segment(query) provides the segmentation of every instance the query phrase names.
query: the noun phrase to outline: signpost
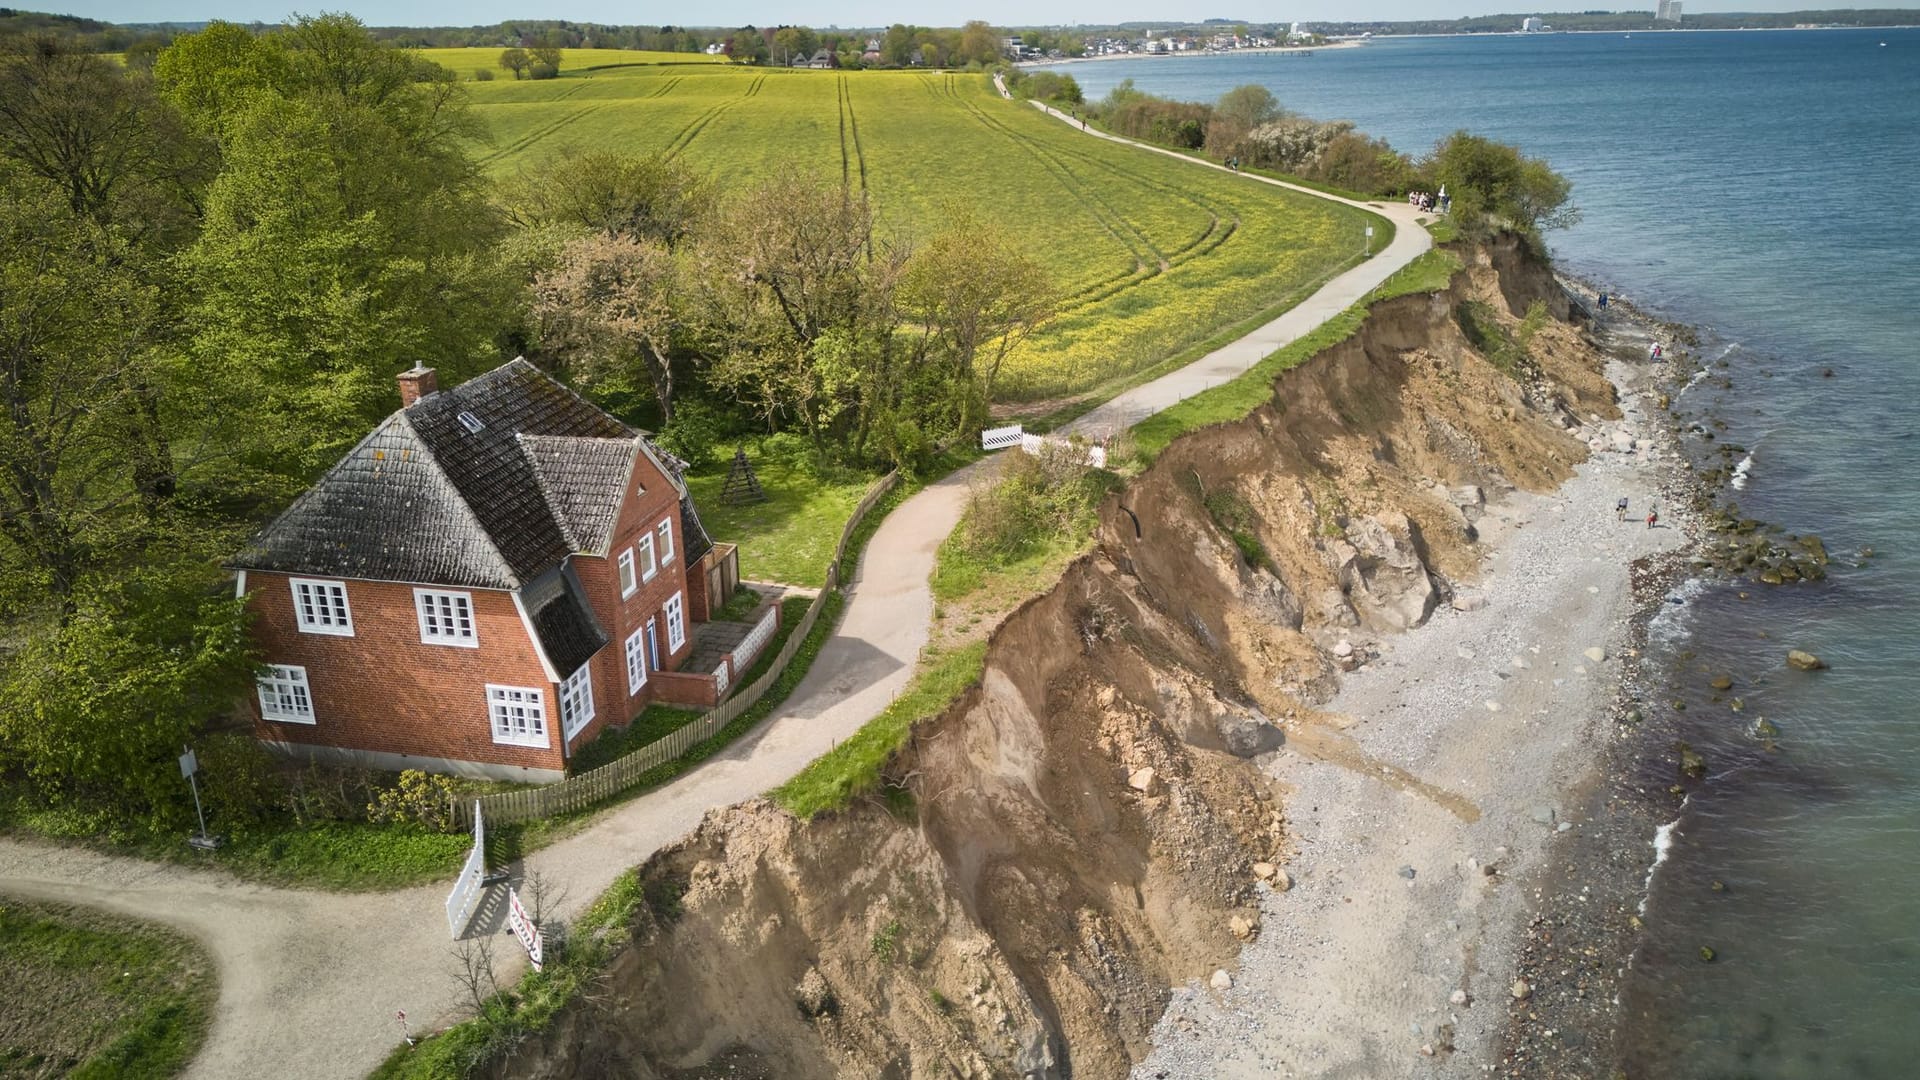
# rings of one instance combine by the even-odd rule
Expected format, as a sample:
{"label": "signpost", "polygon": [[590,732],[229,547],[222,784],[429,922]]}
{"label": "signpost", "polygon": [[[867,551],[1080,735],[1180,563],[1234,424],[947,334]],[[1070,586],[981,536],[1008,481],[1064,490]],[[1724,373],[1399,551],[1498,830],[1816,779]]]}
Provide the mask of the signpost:
{"label": "signpost", "polygon": [[532,969],[536,972],[541,972],[543,964],[543,936],[538,926],[531,920],[515,890],[509,887],[509,927],[528,953]]}
{"label": "signpost", "polygon": [[196,774],[198,770],[197,757],[190,747],[183,747],[184,752],[178,759],[182,776],[189,780],[194,800],[199,827],[198,832],[189,838],[189,845],[197,849],[210,851],[220,847],[220,838],[208,834],[202,805],[198,795]]}
{"label": "signpost", "polygon": [[1363,256],[1370,257],[1372,253],[1371,249],[1375,231],[1373,226],[1370,225],[1365,227],[1365,246],[1363,250]]}

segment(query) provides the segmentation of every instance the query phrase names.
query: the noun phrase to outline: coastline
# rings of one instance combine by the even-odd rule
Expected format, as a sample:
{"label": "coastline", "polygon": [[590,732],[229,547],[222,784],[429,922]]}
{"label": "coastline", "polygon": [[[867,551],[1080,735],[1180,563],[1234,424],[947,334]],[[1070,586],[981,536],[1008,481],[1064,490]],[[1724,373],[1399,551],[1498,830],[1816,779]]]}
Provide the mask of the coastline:
{"label": "coastline", "polygon": [[[1691,482],[1659,406],[1661,389],[1683,357],[1655,366],[1638,359],[1653,329],[1626,315],[1609,318],[1610,375],[1625,419],[1587,426],[1583,434],[1610,444],[1616,430],[1653,445],[1627,453],[1598,449],[1559,490],[1490,504],[1479,524],[1489,551],[1466,611],[1444,609],[1414,632],[1366,644],[1379,655],[1347,678],[1326,711],[1351,753],[1331,761],[1300,731],[1268,766],[1287,790],[1291,890],[1260,889],[1265,932],[1242,953],[1231,989],[1221,995],[1194,983],[1177,990],[1134,1077],[1540,1075],[1538,1044],[1573,1045],[1607,1059],[1613,995],[1599,992],[1597,971],[1618,971],[1634,941],[1628,915],[1648,881],[1655,800],[1622,807],[1613,778],[1643,750],[1620,719],[1645,690],[1639,667],[1649,625],[1691,546]],[[1572,965],[1551,934],[1573,910],[1583,917],[1581,964]],[[1649,498],[1658,500],[1663,528],[1648,531],[1642,522]],[[1636,519],[1615,522],[1613,501],[1629,497]]]}
{"label": "coastline", "polygon": [[1133,53],[1015,62],[1013,66],[1023,68],[1036,68],[1095,62],[1132,60],[1220,59],[1243,55],[1275,54],[1308,56],[1317,51],[1363,47],[1368,42],[1353,40],[1310,46],[1285,46],[1255,47],[1220,51],[1198,50],[1159,54]]}

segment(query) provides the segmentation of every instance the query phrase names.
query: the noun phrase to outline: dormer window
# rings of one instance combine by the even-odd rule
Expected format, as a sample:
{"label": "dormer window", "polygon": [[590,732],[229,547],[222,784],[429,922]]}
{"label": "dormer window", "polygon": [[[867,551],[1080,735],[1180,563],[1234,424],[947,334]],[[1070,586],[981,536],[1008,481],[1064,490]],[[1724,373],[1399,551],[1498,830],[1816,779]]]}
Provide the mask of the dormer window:
{"label": "dormer window", "polygon": [[484,429],[485,425],[472,411],[462,410],[456,414],[457,421],[471,433],[478,434]]}

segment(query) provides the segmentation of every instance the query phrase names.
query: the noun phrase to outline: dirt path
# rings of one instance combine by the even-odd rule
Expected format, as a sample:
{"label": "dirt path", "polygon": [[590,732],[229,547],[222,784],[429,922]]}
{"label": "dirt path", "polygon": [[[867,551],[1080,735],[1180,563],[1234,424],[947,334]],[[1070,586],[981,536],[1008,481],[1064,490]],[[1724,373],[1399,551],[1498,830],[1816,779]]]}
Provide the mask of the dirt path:
{"label": "dirt path", "polygon": [[[0,893],[91,905],[176,926],[206,943],[221,968],[221,992],[208,1042],[186,1075],[193,1080],[247,1080],[270,1073],[281,1080],[364,1077],[401,1038],[394,1013],[405,1009],[417,1033],[459,1018],[463,1005],[452,977],[455,963],[442,912],[448,883],[376,895],[347,895],[246,884],[214,872],[0,840]],[[565,916],[584,908],[621,872],[692,829],[706,812],[756,796],[784,781],[874,716],[903,689],[929,633],[933,605],[928,580],[937,547],[958,521],[969,481],[985,463],[956,472],[905,501],[877,529],[850,589],[841,623],[787,703],[755,731],[683,777],[600,816],[584,830],[531,856],[519,872],[540,874]],[[1367,205],[1399,224],[1393,244],[1335,279],[1281,318],[1181,369],[1128,392],[1077,421],[1074,430],[1093,431],[1138,419],[1234,375],[1350,305],[1429,247],[1428,237],[1407,207]],[[496,936],[501,981],[515,977],[523,964],[510,938]],[[501,931],[497,900],[475,920],[476,931]]]}

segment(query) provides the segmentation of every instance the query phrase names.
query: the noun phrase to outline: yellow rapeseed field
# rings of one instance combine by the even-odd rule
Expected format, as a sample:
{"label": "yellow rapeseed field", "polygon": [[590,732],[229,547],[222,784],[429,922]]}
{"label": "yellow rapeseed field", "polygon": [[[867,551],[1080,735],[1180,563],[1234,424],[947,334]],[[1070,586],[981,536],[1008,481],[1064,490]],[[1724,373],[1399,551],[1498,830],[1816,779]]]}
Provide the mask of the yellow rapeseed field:
{"label": "yellow rapeseed field", "polygon": [[582,146],[678,155],[711,171],[724,186],[740,186],[782,171],[802,170],[838,179],[867,194],[886,233],[908,240],[938,227],[945,207],[961,202],[1010,229],[1052,273],[1067,298],[1059,318],[1020,347],[1002,376],[1002,397],[1025,402],[1077,394],[1145,369],[1256,314],[1295,302],[1359,256],[1369,216],[1361,211],[1082,134],[1020,102],[1001,100],[987,76],[951,73],[784,70],[718,64],[588,67],[576,50],[556,80],[471,83],[474,107],[492,134],[479,153],[488,170],[506,175]]}

